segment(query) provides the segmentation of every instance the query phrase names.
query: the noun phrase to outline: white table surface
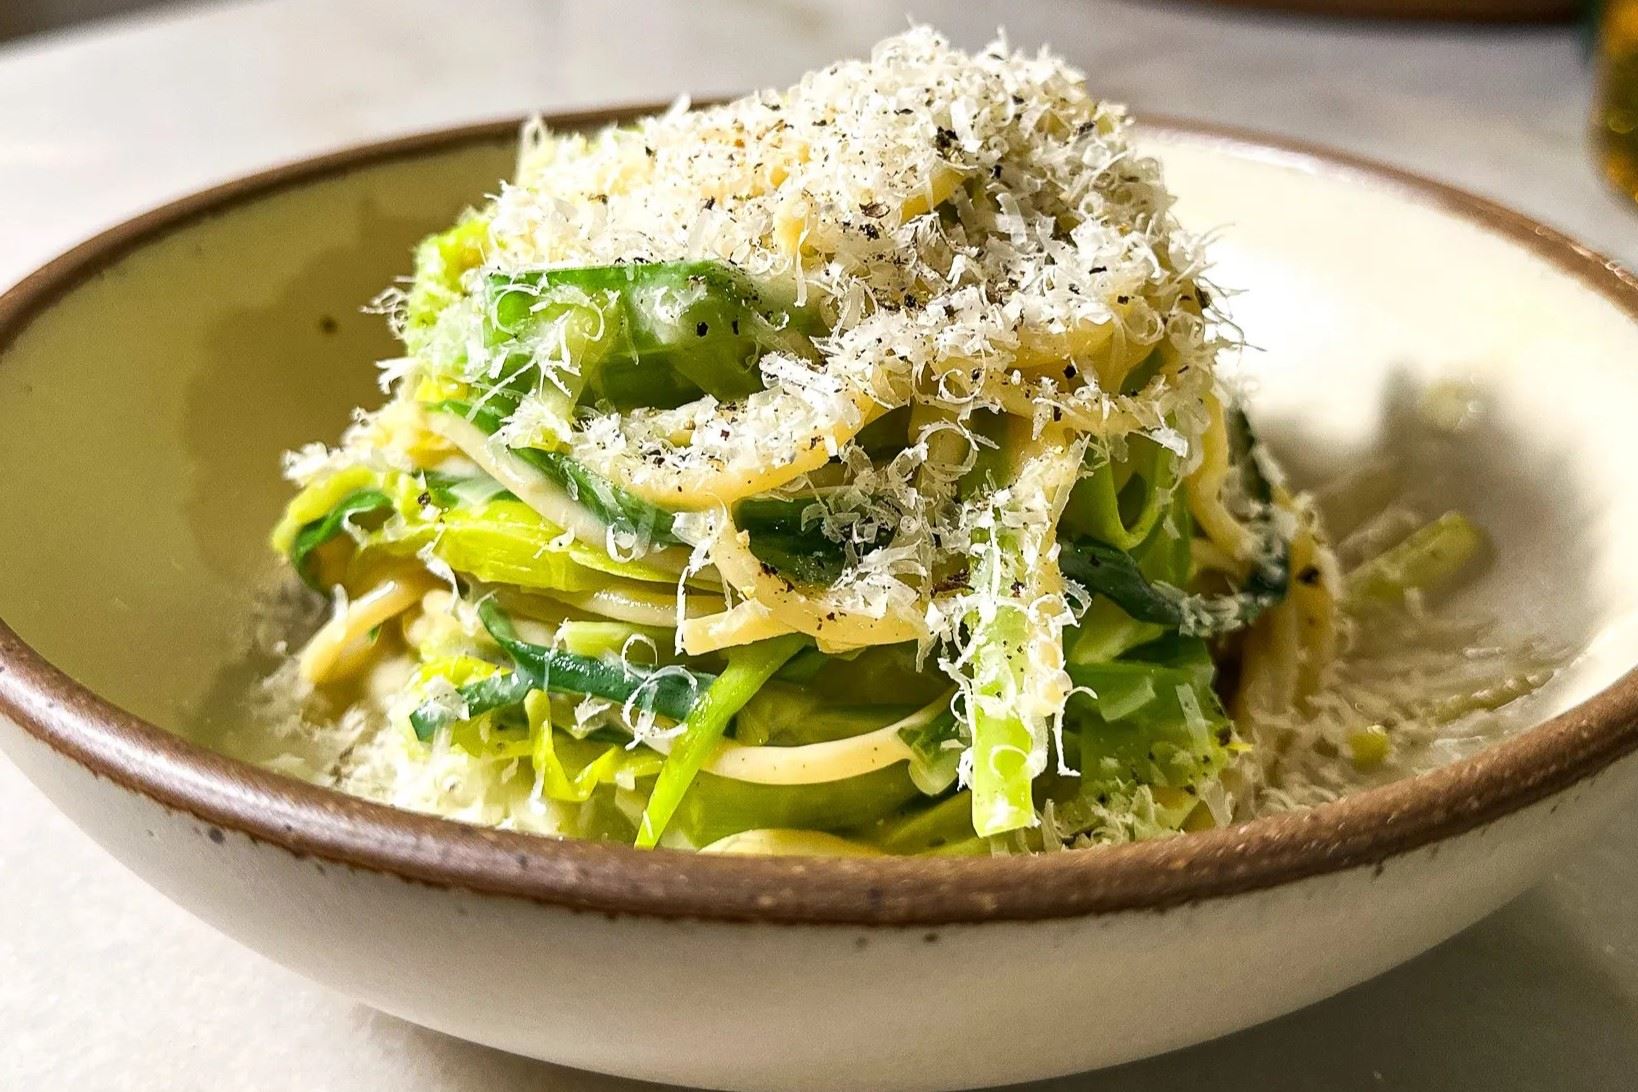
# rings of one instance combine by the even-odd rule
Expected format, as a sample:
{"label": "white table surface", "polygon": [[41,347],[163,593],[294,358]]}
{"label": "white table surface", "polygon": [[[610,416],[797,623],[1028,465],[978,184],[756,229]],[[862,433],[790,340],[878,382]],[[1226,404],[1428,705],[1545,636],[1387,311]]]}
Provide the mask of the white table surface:
{"label": "white table surface", "polygon": [[[0,48],[0,287],[76,241],[146,206],[252,169],[366,138],[541,108],[719,92],[788,82],[806,68],[858,51],[905,24],[898,8],[868,0],[738,0],[689,5],[511,0],[268,0],[173,13]],[[74,829],[10,766],[0,760],[0,1089],[615,1089],[636,1085],[525,1061],[419,1029],[331,994],[219,936],[138,882]],[[1383,158],[1502,199],[1630,263],[1638,259],[1638,215],[1605,192],[1592,173],[1584,134],[1590,83],[1571,29],[1404,28],[1218,13],[1196,8],[1087,0],[1029,3],[916,0],[912,10],[970,46],[1004,23],[1016,44],[1047,42],[1085,68],[1099,91],[1145,109],[1264,128]],[[1608,834],[1527,895],[1424,958],[1324,1004],[1229,1039],[1106,1073],[1051,1083],[1050,1088],[1270,1090],[1611,1090],[1638,1087],[1638,800]]]}

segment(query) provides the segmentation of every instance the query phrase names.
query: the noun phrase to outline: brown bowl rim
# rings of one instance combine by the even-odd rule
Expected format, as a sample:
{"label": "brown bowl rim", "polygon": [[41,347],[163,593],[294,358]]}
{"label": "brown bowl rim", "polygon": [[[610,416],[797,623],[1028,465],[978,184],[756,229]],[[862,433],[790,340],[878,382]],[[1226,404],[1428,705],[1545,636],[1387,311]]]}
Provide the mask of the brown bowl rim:
{"label": "brown bowl rim", "polygon": [[[1479,754],[1427,774],[1361,792],[1319,807],[1174,839],[1028,857],[961,859],[861,859],[718,857],[553,839],[474,826],[388,807],[290,779],[210,752],[106,702],[53,666],[0,620],[0,710],[32,737],[94,774],[192,818],[218,842],[226,829],[295,854],[426,885],[525,899],[574,911],[718,921],[829,925],[932,925],[1045,919],[1165,908],[1247,892],[1344,869],[1384,866],[1392,858],[1482,826],[1588,779],[1638,747],[1638,669],[1583,703]],[[0,354],[53,302],[138,247],[188,223],[253,199],[379,163],[512,138],[520,121],[508,118],[362,144],[265,170],[182,198],[111,228],[60,256],[0,296]],[[1501,204],[1384,164],[1308,144],[1228,127],[1150,116],[1147,130],[1264,155],[1399,191],[1522,245],[1598,292],[1638,321],[1638,280],[1616,263]],[[655,111],[656,104],[552,114],[546,122],[561,127],[597,125]]]}

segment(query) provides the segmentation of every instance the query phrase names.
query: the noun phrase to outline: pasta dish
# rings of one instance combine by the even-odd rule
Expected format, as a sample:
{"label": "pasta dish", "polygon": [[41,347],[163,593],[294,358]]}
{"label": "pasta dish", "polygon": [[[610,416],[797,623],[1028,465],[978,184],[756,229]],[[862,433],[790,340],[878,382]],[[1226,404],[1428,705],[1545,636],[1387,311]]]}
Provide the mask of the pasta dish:
{"label": "pasta dish", "polygon": [[[918,27],[779,91],[588,133],[526,127],[515,178],[416,252],[413,280],[382,299],[405,352],[382,365],[386,404],[359,415],[339,444],[293,452],[286,470],[299,488],[272,540],[293,571],[331,606],[279,681],[343,729],[318,777],[345,790],[457,818],[556,835],[711,851],[838,854],[993,853],[1162,836],[1235,822],[1279,794],[1277,768],[1313,761],[1365,771],[1400,747],[1392,715],[1311,732],[1358,611],[1401,608],[1483,555],[1483,534],[1457,512],[1404,532],[1344,572],[1310,504],[1284,482],[1221,366],[1239,340],[1206,276],[1203,245],[1175,222],[1157,162],[1133,152],[1129,120],[1058,59],[994,46],[970,56]],[[1533,674],[1481,699],[1459,699],[1446,718],[1511,699],[1540,681]]]}

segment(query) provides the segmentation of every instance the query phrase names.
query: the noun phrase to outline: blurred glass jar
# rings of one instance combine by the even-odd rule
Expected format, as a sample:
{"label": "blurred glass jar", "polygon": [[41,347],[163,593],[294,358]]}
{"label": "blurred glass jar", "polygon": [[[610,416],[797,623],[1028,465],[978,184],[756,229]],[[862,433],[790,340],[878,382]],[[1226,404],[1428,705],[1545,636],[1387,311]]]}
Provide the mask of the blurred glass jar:
{"label": "blurred glass jar", "polygon": [[1605,0],[1591,6],[1595,19],[1598,78],[1594,140],[1600,164],[1610,183],[1638,202],[1638,0]]}

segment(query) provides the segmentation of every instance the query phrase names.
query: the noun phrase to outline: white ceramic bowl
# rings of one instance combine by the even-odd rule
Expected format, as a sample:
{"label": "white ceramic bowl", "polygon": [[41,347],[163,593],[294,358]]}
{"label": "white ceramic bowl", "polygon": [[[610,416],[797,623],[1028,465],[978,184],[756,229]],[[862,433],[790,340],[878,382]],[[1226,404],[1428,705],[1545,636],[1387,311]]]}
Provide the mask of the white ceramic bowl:
{"label": "white ceramic bowl", "polygon": [[[408,243],[490,189],[507,168],[510,126],[487,126],[349,151],[226,186],[136,220],[74,251],[0,298],[0,476],[7,500],[0,567],[0,745],[38,786],[116,857],[183,906],[249,946],[369,1004],[451,1034],[578,1067],[666,1081],[730,1088],[934,1088],[1018,1081],[1101,1066],[1221,1035],[1320,999],[1409,958],[1502,904],[1598,827],[1638,780],[1638,626],[1638,500],[1624,469],[1638,461],[1638,288],[1626,274],[1547,230],[1471,196],[1345,158],[1182,125],[1154,125],[1143,141],[1164,160],[1186,224],[1218,228],[1219,280],[1246,290],[1233,309],[1258,346],[1256,413],[1301,473],[1321,474],[1383,444],[1417,452],[1426,500],[1460,503],[1496,533],[1500,560],[1477,593],[1493,610],[1584,651],[1532,708],[1537,726],[1441,771],[1306,812],[1160,843],[1025,859],[904,861],[706,858],[532,838],[403,813],[305,786],[212,753],[189,739],[219,737],[252,673],[241,657],[253,586],[271,565],[262,540],[284,496],[275,465],[280,449],[335,432],[373,383],[367,360],[391,353],[378,321],[354,310],[406,264]],[[1406,390],[1459,374],[1489,405],[1481,426],[1447,443],[1407,433]]]}

